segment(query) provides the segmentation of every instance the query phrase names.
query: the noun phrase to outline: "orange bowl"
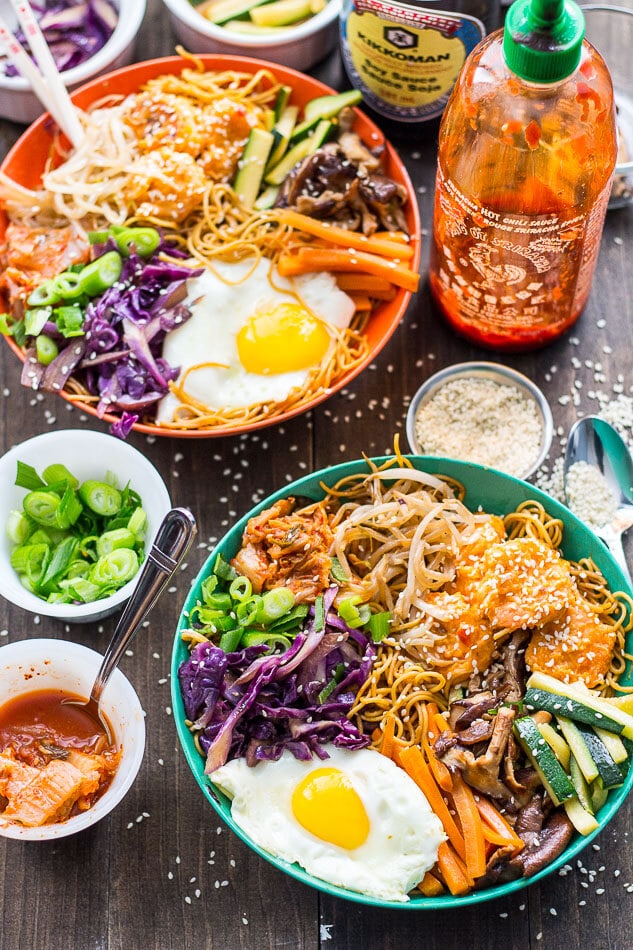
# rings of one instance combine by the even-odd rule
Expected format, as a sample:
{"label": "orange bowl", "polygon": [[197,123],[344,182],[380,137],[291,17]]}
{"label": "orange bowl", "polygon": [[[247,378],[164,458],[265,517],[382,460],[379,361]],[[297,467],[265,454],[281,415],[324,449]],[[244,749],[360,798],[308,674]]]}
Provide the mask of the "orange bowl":
{"label": "orange bowl", "polygon": [[[405,313],[412,294],[400,289],[392,300],[380,303],[372,312],[365,331],[368,347],[366,357],[340,378],[327,391],[321,392],[308,402],[255,422],[193,430],[168,428],[148,422],[138,422],[133,427],[135,431],[153,435],[181,438],[204,438],[234,435],[279,423],[311,409],[348,384],[371,363],[393,334]],[[72,95],[73,101],[84,110],[106,96],[134,94],[147,80],[169,73],[177,74],[191,64],[188,60],[175,56],[145,61],[118,70],[87,83]],[[9,178],[28,188],[38,188],[48,159],[52,151],[55,131],[47,113],[29,127],[9,152],[0,166],[0,170]],[[416,194],[403,162],[377,126],[360,110],[356,110],[354,129],[369,148],[383,147],[382,167],[385,173],[405,188],[407,200],[404,210],[413,250],[412,267],[418,270],[420,258],[420,220]],[[302,108],[312,99],[335,91],[314,78],[283,66],[252,58],[202,54],[199,58],[207,71],[270,69],[280,82],[292,88],[292,102]],[[61,396],[96,417],[97,413],[94,406],[65,391],[60,391]],[[11,337],[5,337],[8,344],[20,359],[24,361],[24,352]],[[4,236],[7,222],[5,214],[0,214],[0,241]],[[117,420],[116,415],[105,414],[102,420],[111,423]]]}

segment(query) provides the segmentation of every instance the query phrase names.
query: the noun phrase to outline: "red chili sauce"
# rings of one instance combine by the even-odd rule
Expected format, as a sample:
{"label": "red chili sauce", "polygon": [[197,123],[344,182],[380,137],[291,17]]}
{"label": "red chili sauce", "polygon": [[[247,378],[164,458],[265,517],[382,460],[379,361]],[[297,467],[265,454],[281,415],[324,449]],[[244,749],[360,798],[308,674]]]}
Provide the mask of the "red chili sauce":
{"label": "red chili sauce", "polygon": [[60,690],[46,689],[18,695],[0,707],[0,814],[4,819],[28,826],[34,826],[62,821],[89,808],[107,789],[119,763],[120,755],[115,745],[110,744],[104,726],[88,712],[85,706],[74,705],[75,701],[84,702],[83,697]]}

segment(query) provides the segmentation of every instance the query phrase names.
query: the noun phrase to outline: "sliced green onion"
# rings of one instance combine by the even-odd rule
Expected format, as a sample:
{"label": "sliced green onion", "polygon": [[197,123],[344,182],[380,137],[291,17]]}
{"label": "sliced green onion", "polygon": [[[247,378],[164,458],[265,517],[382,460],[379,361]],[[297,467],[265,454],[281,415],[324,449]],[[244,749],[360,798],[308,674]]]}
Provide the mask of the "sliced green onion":
{"label": "sliced green onion", "polygon": [[103,533],[97,540],[96,548],[98,556],[101,557],[108,554],[112,551],[121,548],[133,548],[136,540],[134,535],[127,528],[118,528]]}
{"label": "sliced green onion", "polygon": [[228,612],[233,608],[233,600],[228,592],[217,592],[209,595],[205,598],[205,603],[212,609]]}
{"label": "sliced green onion", "polygon": [[269,634],[257,631],[252,631],[243,633],[240,643],[241,648],[247,648],[253,646],[264,644],[268,647],[271,653],[276,649],[281,649],[284,653],[290,646],[290,640],[282,636]]}
{"label": "sliced green onion", "polygon": [[76,523],[83,511],[83,507],[74,490],[68,485],[63,494],[56,515],[56,526],[61,529],[67,529]]}
{"label": "sliced green onion", "polygon": [[57,511],[61,502],[61,498],[55,492],[49,491],[38,490],[27,493],[23,501],[24,509],[27,515],[37,523],[49,527],[54,526],[56,522]]}
{"label": "sliced green onion", "polygon": [[147,520],[147,516],[145,510],[141,507],[137,507],[129,518],[127,525],[128,530],[138,539],[142,540],[144,537]]}
{"label": "sliced green onion", "polygon": [[339,584],[344,584],[349,581],[349,577],[343,569],[339,560],[335,555],[332,559],[330,572],[333,579],[335,581]]}
{"label": "sliced green onion", "polygon": [[138,556],[134,550],[127,548],[119,548],[99,558],[93,567],[89,576],[91,581],[101,587],[108,585],[119,587],[131,580],[137,572],[139,567]]}
{"label": "sliced green onion", "polygon": [[54,308],[53,317],[57,328],[64,338],[71,338],[84,335],[84,325],[85,315],[81,306],[77,304],[73,304]]}
{"label": "sliced green onion", "polygon": [[221,554],[218,554],[214,567],[213,572],[219,580],[223,581],[230,582],[239,576],[237,572]]}
{"label": "sliced green onion", "polygon": [[149,227],[140,227],[138,228],[127,228],[117,233],[114,238],[119,249],[124,256],[128,256],[134,251],[141,257],[148,257],[159,247],[161,239],[159,233],[156,229]]}
{"label": "sliced green onion", "polygon": [[10,561],[12,567],[20,574],[27,574],[31,565],[31,571],[37,571],[41,572],[43,565],[48,556],[49,548],[48,544],[38,543],[35,544],[29,543],[16,548],[11,552]]}
{"label": "sliced green onion", "polygon": [[389,634],[391,615],[389,611],[383,611],[371,615],[365,626],[371,635],[373,643],[379,643]]}
{"label": "sliced green onion", "polygon": [[98,515],[111,516],[115,514],[120,510],[122,501],[121,492],[113,486],[106,483],[94,480],[87,480],[80,485],[79,490],[79,494],[81,499],[85,505]]}
{"label": "sliced green onion", "polygon": [[369,605],[362,602],[360,595],[354,595],[341,601],[338,606],[338,613],[340,618],[350,627],[354,629],[362,626],[368,622],[371,615]]}
{"label": "sliced green onion", "polygon": [[89,231],[87,235],[90,245],[106,244],[111,236],[110,231],[106,230],[107,231]]}
{"label": "sliced green onion", "polygon": [[228,632],[224,633],[220,639],[219,645],[222,650],[227,653],[234,652],[240,644],[242,636],[242,628],[237,628]]}
{"label": "sliced green onion", "polygon": [[235,601],[244,602],[251,598],[252,590],[252,585],[250,581],[247,577],[240,575],[233,580],[229,587],[229,594]]}
{"label": "sliced green onion", "polygon": [[51,307],[38,307],[27,310],[24,317],[24,322],[25,332],[30,336],[38,336],[42,331],[46,323],[51,319],[53,311]]}
{"label": "sliced green onion", "polygon": [[324,629],[325,625],[325,615],[323,594],[316,597],[314,605],[314,620],[315,630],[318,632]]}
{"label": "sliced green onion", "polygon": [[91,297],[98,296],[114,284],[119,279],[122,269],[122,259],[118,251],[109,251],[97,258],[85,267],[80,273],[81,291]]}
{"label": "sliced green onion", "polygon": [[65,465],[57,463],[53,463],[45,468],[42,473],[42,478],[48,486],[57,485],[69,486],[75,490],[79,485],[78,479],[69,471]]}
{"label": "sliced green onion", "polygon": [[46,483],[42,480],[33,466],[18,460],[16,476],[14,484],[18,487],[23,488],[29,491],[35,490],[46,487]]}
{"label": "sliced green onion", "polygon": [[29,307],[38,307],[53,306],[61,301],[60,293],[56,289],[53,280],[48,279],[33,290],[26,300]]}
{"label": "sliced green onion", "polygon": [[322,689],[318,695],[318,701],[320,705],[324,704],[336,687],[341,681],[345,672],[345,667],[343,663],[339,663],[335,668],[331,678],[327,685]]}
{"label": "sliced green onion", "polygon": [[45,571],[39,584],[43,587],[54,582],[67,571],[69,565],[73,559],[77,548],[77,539],[71,536],[66,538],[59,543],[53,550]]}
{"label": "sliced green onion", "polygon": [[83,293],[80,274],[69,271],[64,271],[56,276],[53,280],[53,290],[57,292],[61,300],[71,300],[79,298]]}
{"label": "sliced green onion", "polygon": [[50,337],[44,334],[41,334],[36,337],[35,344],[37,361],[44,366],[50,365],[59,353],[59,349],[55,341]]}
{"label": "sliced green onion", "polygon": [[22,511],[12,510],[7,520],[6,529],[9,539],[13,544],[20,545],[26,541],[31,531],[31,524],[25,515]]}
{"label": "sliced green onion", "polygon": [[60,581],[59,586],[63,590],[74,600],[86,603],[95,601],[103,596],[101,587],[86,578],[80,577],[73,577],[75,578]]}
{"label": "sliced green onion", "polygon": [[262,596],[261,601],[258,607],[255,622],[259,624],[268,624],[278,619],[287,613],[294,605],[295,601],[295,597],[292,591],[286,587],[280,587],[265,592]]}

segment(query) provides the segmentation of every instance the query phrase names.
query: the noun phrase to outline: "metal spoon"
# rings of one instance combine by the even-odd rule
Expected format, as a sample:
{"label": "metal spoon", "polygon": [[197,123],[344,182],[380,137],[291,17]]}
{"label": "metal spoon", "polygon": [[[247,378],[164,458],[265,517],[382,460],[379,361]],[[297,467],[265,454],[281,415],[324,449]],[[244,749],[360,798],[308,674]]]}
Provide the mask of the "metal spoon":
{"label": "metal spoon", "polygon": [[190,511],[184,508],[174,508],[166,515],[158,529],[155,539],[139,575],[136,586],[117,624],[92,687],[89,700],[75,704],[85,706],[88,712],[104,726],[109,742],[113,739],[108,721],[100,709],[101,697],[107,683],[129,644],[147,615],[153,607],[187,551],[196,533],[196,522]]}
{"label": "metal spoon", "polygon": [[629,583],[633,586],[622,543],[622,534],[633,525],[633,459],[627,446],[615,428],[605,421],[595,416],[587,416],[577,421],[570,431],[564,461],[565,494],[567,498],[567,478],[569,470],[576,462],[583,461],[596,467],[604,477],[613,494],[617,507],[614,517],[607,524],[593,529],[610,550]]}

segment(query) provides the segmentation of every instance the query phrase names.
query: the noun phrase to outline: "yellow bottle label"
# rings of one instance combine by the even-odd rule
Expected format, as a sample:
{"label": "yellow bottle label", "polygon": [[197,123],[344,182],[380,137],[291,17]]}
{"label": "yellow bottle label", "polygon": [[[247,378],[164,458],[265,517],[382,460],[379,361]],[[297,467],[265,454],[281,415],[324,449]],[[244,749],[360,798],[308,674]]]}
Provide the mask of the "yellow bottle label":
{"label": "yellow bottle label", "polygon": [[354,85],[362,90],[366,102],[379,113],[403,121],[417,121],[441,115],[458,74],[467,56],[485,33],[483,23],[473,17],[377,0],[349,0],[344,6],[342,20],[342,50],[346,68]]}

